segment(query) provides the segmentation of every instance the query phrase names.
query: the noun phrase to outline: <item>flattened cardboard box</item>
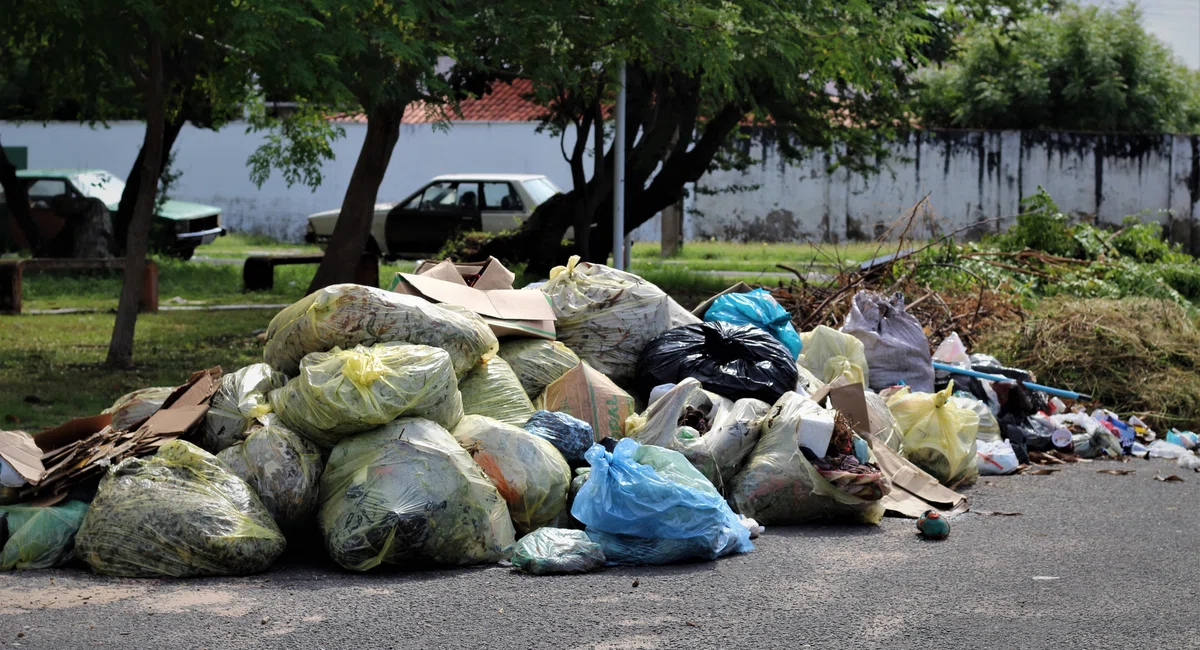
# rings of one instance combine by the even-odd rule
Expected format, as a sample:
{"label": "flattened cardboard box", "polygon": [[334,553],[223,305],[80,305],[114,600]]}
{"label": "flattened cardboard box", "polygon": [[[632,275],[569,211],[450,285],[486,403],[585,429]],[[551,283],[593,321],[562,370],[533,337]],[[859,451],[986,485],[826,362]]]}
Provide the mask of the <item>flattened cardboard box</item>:
{"label": "flattened cardboard box", "polygon": [[30,435],[22,431],[6,431],[0,430],[0,457],[12,467],[21,478],[31,485],[37,485],[45,474],[45,469],[41,461],[42,452]]}
{"label": "flattened cardboard box", "polygon": [[[447,260],[439,263],[425,262],[418,267],[416,273],[397,273],[389,289],[397,293],[420,296],[434,302],[461,306],[481,316],[498,337],[521,337],[555,339],[554,322],[556,318],[546,296],[539,291],[513,289],[515,276],[493,257],[485,262],[456,264]],[[478,276],[474,286],[468,286],[466,278]]]}
{"label": "flattened cardboard box", "polygon": [[607,437],[620,437],[623,433],[626,419],[636,411],[634,399],[602,373],[583,362],[546,387],[537,407],[546,410],[564,412],[588,423],[592,426],[595,442]]}

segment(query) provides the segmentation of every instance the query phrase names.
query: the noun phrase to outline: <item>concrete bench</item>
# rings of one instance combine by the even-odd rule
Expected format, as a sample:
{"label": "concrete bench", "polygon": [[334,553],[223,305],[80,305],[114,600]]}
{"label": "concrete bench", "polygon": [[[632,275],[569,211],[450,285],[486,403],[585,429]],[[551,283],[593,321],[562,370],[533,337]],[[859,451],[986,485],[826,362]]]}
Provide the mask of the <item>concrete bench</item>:
{"label": "concrete bench", "polygon": [[[243,286],[245,291],[271,290],[274,286],[274,270],[277,266],[307,264],[320,264],[324,255],[261,255],[248,257],[243,266]],[[355,271],[355,283],[375,287],[379,287],[379,273],[378,258],[373,255],[363,254]]]}
{"label": "concrete bench", "polygon": [[[104,269],[123,270],[125,266],[125,258],[32,258],[28,259],[0,260],[0,314],[20,314],[22,310],[22,290],[23,274],[25,270],[97,270]],[[138,303],[139,312],[157,313],[159,304],[158,281],[158,266],[153,260],[146,260],[146,266]]]}

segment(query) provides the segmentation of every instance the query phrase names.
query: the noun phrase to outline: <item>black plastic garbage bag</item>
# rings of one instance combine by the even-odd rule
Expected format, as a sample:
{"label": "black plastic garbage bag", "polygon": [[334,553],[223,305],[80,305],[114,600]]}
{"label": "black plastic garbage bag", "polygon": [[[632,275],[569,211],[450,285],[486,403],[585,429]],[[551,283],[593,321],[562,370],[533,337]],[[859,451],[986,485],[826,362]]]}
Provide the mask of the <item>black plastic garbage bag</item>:
{"label": "black plastic garbage bag", "polygon": [[688,325],[670,330],[656,337],[643,351],[639,360],[637,377],[644,395],[660,384],[677,383],[688,377],[699,379],[705,389],[732,400],[752,397],[772,404],[796,386],[798,375],[795,359],[785,346],[764,330],[748,325],[737,326],[721,322]]}
{"label": "black plastic garbage bag", "polygon": [[594,435],[591,425],[584,421],[562,412],[538,411],[523,425],[524,430],[548,441],[561,453],[568,463],[574,464],[585,463],[584,455],[594,443]]}

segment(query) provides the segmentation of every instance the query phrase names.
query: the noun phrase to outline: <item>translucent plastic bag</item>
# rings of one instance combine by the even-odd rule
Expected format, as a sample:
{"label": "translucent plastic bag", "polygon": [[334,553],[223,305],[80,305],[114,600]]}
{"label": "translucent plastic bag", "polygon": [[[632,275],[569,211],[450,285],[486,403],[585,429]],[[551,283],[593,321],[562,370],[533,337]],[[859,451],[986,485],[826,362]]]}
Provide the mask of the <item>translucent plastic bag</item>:
{"label": "translucent plastic bag", "polygon": [[220,452],[217,457],[237,475],[250,485],[281,529],[288,531],[302,527],[313,519],[318,503],[320,477],[324,466],[319,449],[309,441],[282,425],[275,414],[266,414],[259,419],[261,425],[251,429],[244,439]]}
{"label": "translucent plastic bag", "polygon": [[288,378],[264,363],[248,365],[233,373],[221,376],[218,390],[213,397],[200,434],[200,446],[212,453],[216,453],[230,446],[243,437],[246,430],[257,418],[272,411],[267,396],[271,391],[284,386]]}
{"label": "translucent plastic bag", "polygon": [[459,391],[462,397],[464,415],[484,415],[517,427],[522,426],[535,411],[533,405],[513,370],[503,358],[496,357],[470,371],[459,383]]}
{"label": "translucent plastic bag", "polygon": [[[587,526],[590,537],[602,545],[609,562],[658,564],[693,560],[710,560],[727,554],[747,552],[753,549],[748,532],[714,486],[679,453],[651,445],[640,445],[632,439],[621,439],[611,454],[598,445],[586,453],[593,470],[573,501],[572,515]],[[629,538],[641,538],[632,545]]]}
{"label": "translucent plastic bag", "polygon": [[579,364],[579,357],[561,342],[538,339],[517,339],[500,344],[499,356],[510,364],[530,400],[536,399],[548,385]]}
{"label": "translucent plastic bag", "polygon": [[753,325],[768,332],[785,346],[789,351],[793,360],[799,357],[802,346],[801,339],[792,322],[791,316],[774,298],[769,291],[760,288],[746,293],[731,293],[718,296],[703,317],[706,322],[721,321],[736,325]]}
{"label": "translucent plastic bag", "polygon": [[155,456],[129,459],[110,469],[104,479],[76,537],[77,553],[96,573],[127,577],[185,577],[251,574],[266,570],[285,549],[284,536],[251,488],[214,456],[185,441],[175,440],[164,444]]}
{"label": "translucent plastic bag", "polygon": [[[788,393],[772,406],[757,444],[745,466],[733,480],[730,501],[737,512],[764,525],[789,525],[825,520],[849,523],[878,524],[886,510],[879,500],[883,495],[873,499],[863,498],[840,489],[820,474],[799,449],[804,440],[812,435],[811,429],[831,429],[834,412],[824,409],[810,399],[794,393]],[[884,495],[891,487],[885,486]]]}
{"label": "translucent plastic bag", "polygon": [[537,575],[579,574],[592,572],[603,567],[606,560],[600,545],[590,539],[583,531],[559,528],[544,527],[531,532],[517,541],[511,560],[515,567],[527,573]]}
{"label": "translucent plastic bag", "polygon": [[970,410],[976,414],[979,420],[976,436],[977,441],[991,442],[1000,440],[1002,436],[998,420],[985,403],[975,398],[957,395],[952,398],[955,404],[961,408]]}
{"label": "translucent plastic bag", "polygon": [[165,401],[174,391],[174,387],[152,387],[137,390],[122,396],[109,408],[104,410],[103,414],[112,414],[112,421],[110,425],[115,431],[127,431],[134,430],[160,409]]}
{"label": "translucent plastic bag", "polygon": [[905,310],[903,294],[897,293],[889,298],[872,291],[861,291],[854,296],[851,308],[841,332],[853,335],[863,343],[865,356],[871,372],[869,386],[872,390],[879,391],[902,382],[912,387],[914,391],[931,392],[934,388],[934,373],[928,340],[919,322]]}
{"label": "translucent plastic bag", "polygon": [[384,564],[406,567],[492,563],[508,558],[516,540],[505,502],[489,478],[443,427],[425,419],[403,418],[372,431],[342,441],[332,452],[321,480],[319,523],[329,554],[341,567],[363,572]]}
{"label": "translucent plastic bag", "polygon": [[23,569],[44,569],[58,567],[70,561],[74,555],[76,535],[88,509],[88,504],[80,501],[69,501],[60,505],[41,507],[24,505],[0,506],[0,514],[7,523],[8,536],[0,551],[0,570]]}
{"label": "translucent plastic bag", "polygon": [[578,256],[572,256],[566,267],[557,267],[551,271],[550,280],[539,289],[549,296],[556,318],[557,337],[584,361],[619,384],[634,380],[638,358],[646,344],[670,327],[669,298],[659,288],[637,276],[602,265],[580,262]]}
{"label": "translucent plastic bag", "polygon": [[575,464],[584,462],[584,454],[594,443],[594,434],[589,424],[566,413],[545,411],[535,412],[523,426],[526,431],[547,441],[559,451],[568,463]]}
{"label": "translucent plastic bag", "polygon": [[946,485],[969,485],[978,478],[975,442],[980,419],[972,409],[960,407],[952,398],[953,382],[949,386],[939,393],[926,393],[914,392],[895,397],[887,403],[904,434],[903,449],[904,457]]}
{"label": "translucent plastic bag", "polygon": [[844,376],[852,383],[868,384],[869,371],[862,342],[855,337],[822,325],[811,331],[801,334],[803,349],[798,362],[823,382],[830,383],[840,376]]}
{"label": "translucent plastic bag", "polygon": [[488,476],[508,505],[508,511],[517,534],[525,534],[549,523],[565,508],[571,479],[571,471],[561,454],[548,442],[522,429],[485,416],[466,415],[451,434]]}
{"label": "translucent plastic bag", "polygon": [[903,433],[883,398],[874,392],[864,390],[864,399],[868,408],[871,430],[882,443],[894,452],[900,453],[903,437]]}
{"label": "translucent plastic bag", "polygon": [[321,446],[329,448],[348,435],[363,432],[404,416],[427,418],[447,427],[455,426],[463,415],[462,401],[449,355],[443,349],[402,343],[387,343],[374,346],[310,354],[301,364],[300,374],[269,395],[270,404],[286,426]]}
{"label": "translucent plastic bag", "polygon": [[771,409],[767,403],[753,399],[744,399],[734,403],[717,395],[704,391],[697,380],[689,378],[684,380],[640,415],[634,414],[627,419],[625,435],[645,445],[653,445],[681,452],[718,490],[724,490],[754,447],[761,431],[761,418]]}
{"label": "translucent plastic bag", "polygon": [[456,310],[433,304],[420,297],[398,294],[376,288],[353,284],[339,284],[320,289],[278,313],[268,327],[264,361],[291,378],[298,373],[301,360],[310,353],[397,341],[443,348],[450,356],[456,375],[462,376],[480,361],[494,355],[498,349],[498,341],[486,323],[478,316],[466,310]]}

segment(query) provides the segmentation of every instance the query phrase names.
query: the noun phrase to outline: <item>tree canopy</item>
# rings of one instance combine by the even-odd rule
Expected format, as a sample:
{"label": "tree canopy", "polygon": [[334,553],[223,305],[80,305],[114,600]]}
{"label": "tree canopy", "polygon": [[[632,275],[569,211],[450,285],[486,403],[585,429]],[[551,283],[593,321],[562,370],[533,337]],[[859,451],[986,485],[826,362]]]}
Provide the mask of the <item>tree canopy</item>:
{"label": "tree canopy", "polygon": [[921,126],[994,129],[1049,129],[1120,132],[1196,132],[1200,127],[1200,74],[1187,68],[1166,45],[1142,27],[1140,10],[1133,4],[1117,9],[1068,5],[1057,12],[1028,14],[1002,32],[989,23],[970,26],[959,40],[957,53],[950,62],[922,70],[916,112]]}

